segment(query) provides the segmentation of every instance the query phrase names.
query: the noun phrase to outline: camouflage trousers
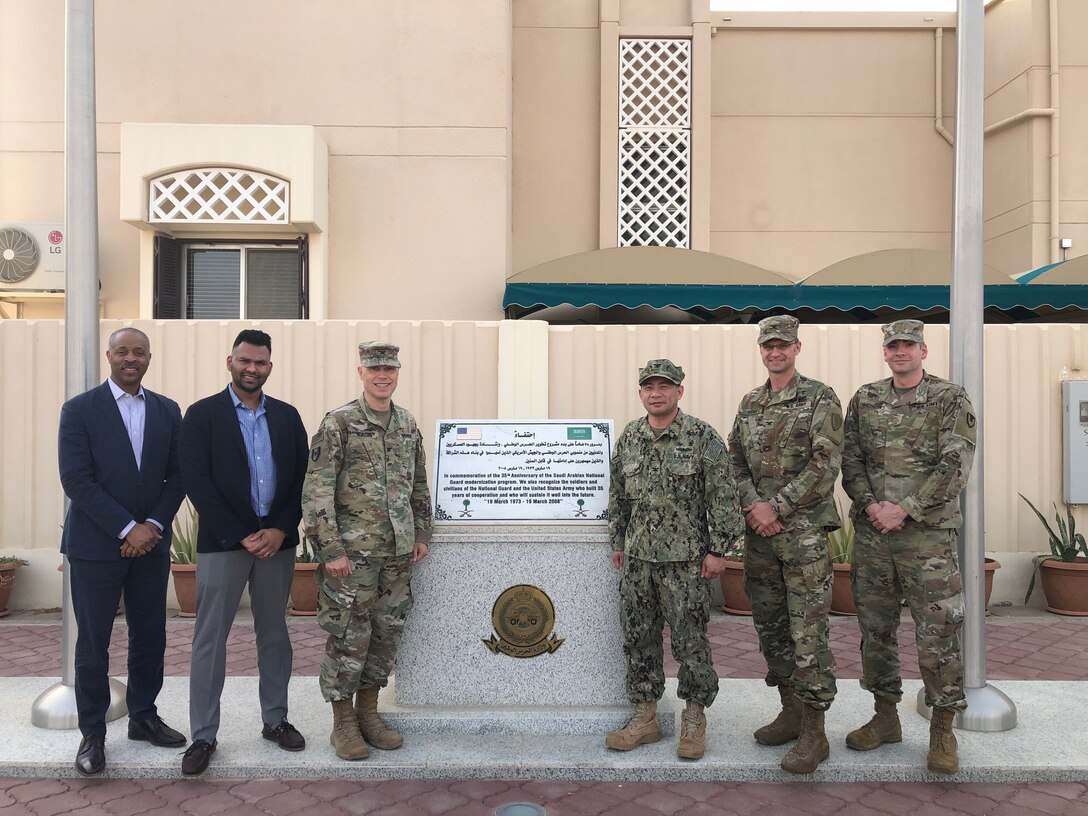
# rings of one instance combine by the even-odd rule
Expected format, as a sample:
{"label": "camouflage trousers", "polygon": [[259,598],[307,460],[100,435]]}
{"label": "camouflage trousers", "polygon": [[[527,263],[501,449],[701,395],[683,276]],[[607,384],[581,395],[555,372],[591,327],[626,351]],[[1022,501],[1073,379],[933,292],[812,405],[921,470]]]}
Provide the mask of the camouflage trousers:
{"label": "camouflage trousers", "polygon": [[766,681],[769,686],[788,685],[805,705],[822,710],[829,708],[836,694],[835,663],[828,641],[828,621],[833,577],[826,532],[822,527],[812,526],[783,532],[771,537],[762,537],[749,530],[746,536],[745,559],[745,588],[751,600],[753,619],[762,652],[768,667]]}
{"label": "camouflage trousers", "polygon": [[710,707],[718,692],[718,677],[714,668],[707,633],[710,605],[710,589],[708,581],[700,577],[701,560],[686,562],[652,562],[627,556],[620,585],[625,656],[627,661],[626,687],[631,703],[659,700],[663,693],[665,680],[663,668],[663,624],[669,624],[672,653],[678,664],[678,697]]}
{"label": "camouflage trousers", "polygon": [[410,555],[387,558],[352,556],[353,572],[345,578],[330,577],[322,567],[318,569],[319,604],[317,623],[328,633],[325,656],[320,670],[319,683],[325,701],[349,699],[359,689],[374,686],[384,687],[393,668],[405,621],[413,605],[411,586],[412,563]]}
{"label": "camouflage trousers", "polygon": [[964,619],[964,600],[957,560],[954,530],[922,527],[909,519],[904,530],[884,535],[875,530],[866,518],[857,520],[851,581],[862,637],[863,678],[860,685],[878,697],[897,702],[903,697],[897,639],[902,599],[906,599],[915,623],[919,666],[928,705],[962,710],[967,707],[963,690],[964,672],[960,642],[960,632]]}

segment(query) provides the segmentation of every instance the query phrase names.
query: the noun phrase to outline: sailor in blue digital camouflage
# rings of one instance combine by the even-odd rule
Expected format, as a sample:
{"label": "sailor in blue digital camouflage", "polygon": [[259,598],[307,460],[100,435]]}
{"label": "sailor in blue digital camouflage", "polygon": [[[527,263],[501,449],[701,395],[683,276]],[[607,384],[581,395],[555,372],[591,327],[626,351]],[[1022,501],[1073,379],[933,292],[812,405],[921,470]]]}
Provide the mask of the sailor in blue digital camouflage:
{"label": "sailor in blue digital camouflage", "polygon": [[354,760],[368,756],[367,744],[384,750],[400,747],[403,738],[377,715],[377,697],[389,678],[413,598],[410,584],[412,565],[427,555],[433,523],[422,438],[412,414],[391,401],[398,382],[400,366],[397,345],[375,341],[360,344],[358,373],[364,391],[360,398],[327,414],[311,442],[310,460],[303,491],[304,530],[319,559],[319,625],[329,633],[319,679],[322,696],[333,705],[334,725],[330,740],[340,758]]}
{"label": "sailor in blue digital camouflage", "polygon": [[719,686],[706,633],[710,606],[710,581],[724,570],[724,555],[735,547],[744,530],[731,467],[722,438],[708,423],[679,411],[678,403],[684,392],[682,369],[667,359],[655,359],[640,370],[638,395],[648,415],[628,424],[617,441],[610,465],[609,526],[613,565],[623,573],[620,586],[628,698],[637,707],[629,723],[606,736],[607,747],[624,752],[661,739],[655,704],[664,692],[663,651],[663,624],[669,624],[672,652],[678,663],[678,697],[687,701],[681,720],[678,756],[692,760],[704,756],[706,721],[704,709],[713,703]]}
{"label": "sailor in blue digital camouflage", "polygon": [[833,576],[827,534],[841,526],[832,495],[841,464],[843,418],[840,402],[831,387],[797,373],[796,359],[801,350],[796,317],[776,316],[761,320],[757,343],[769,380],[742,398],[729,439],[730,453],[746,523],[745,550],[745,586],[752,603],[753,619],[768,668],[766,684],[778,687],[782,708],[776,719],[754,732],[755,740],[770,746],[798,740],[781,762],[782,769],[795,773],[811,773],[830,753],[824,729],[824,713],[835,697],[834,659],[828,643],[828,620]]}
{"label": "sailor in blue digital camouflage", "polygon": [[964,599],[957,560],[956,533],[962,522],[959,497],[968,480],[975,450],[977,422],[969,397],[961,387],[923,371],[927,352],[921,320],[900,320],[883,326],[884,358],[893,376],[861,387],[847,406],[842,471],[844,488],[852,500],[856,531],[852,584],[862,636],[863,687],[875,694],[875,717],[847,736],[847,746],[862,751],[903,739],[896,709],[902,690],[896,635],[902,601],[905,597],[916,625],[917,652],[927,703],[933,707],[927,763],[931,771],[954,774],[958,767],[957,743],[951,725],[955,714],[966,707],[960,633],[964,617]]}

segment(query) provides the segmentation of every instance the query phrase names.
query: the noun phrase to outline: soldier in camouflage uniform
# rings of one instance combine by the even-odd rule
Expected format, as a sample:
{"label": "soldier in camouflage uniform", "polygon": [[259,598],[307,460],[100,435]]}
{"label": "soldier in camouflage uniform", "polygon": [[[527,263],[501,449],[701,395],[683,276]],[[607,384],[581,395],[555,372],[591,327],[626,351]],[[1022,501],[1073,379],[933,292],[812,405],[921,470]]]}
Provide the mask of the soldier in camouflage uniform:
{"label": "soldier in camouflage uniform", "polygon": [[956,532],[962,521],[959,498],[969,476],[976,443],[976,420],[969,398],[961,387],[925,372],[921,364],[928,354],[923,338],[923,324],[916,320],[899,320],[884,326],[884,358],[893,376],[861,387],[850,402],[846,418],[842,471],[844,488],[853,501],[856,534],[852,586],[862,635],[863,687],[875,694],[875,717],[847,736],[847,746],[862,751],[902,739],[896,706],[902,695],[896,632],[899,624],[901,601],[905,596],[915,622],[917,647],[927,703],[933,707],[927,763],[931,772],[954,773],[958,768],[957,744],[951,726],[955,713],[967,707],[963,690],[964,673],[959,634],[964,618],[964,601],[956,552]]}
{"label": "soldier in camouflage uniform", "polygon": [[413,604],[410,582],[413,564],[426,557],[433,524],[422,437],[412,414],[392,402],[400,370],[397,345],[375,341],[360,344],[358,373],[363,385],[362,397],[327,414],[311,443],[310,460],[303,491],[304,530],[318,555],[319,625],[329,633],[319,681],[323,697],[333,705],[334,723],[331,741],[341,759],[364,759],[368,754],[367,743],[379,749],[397,749],[404,740],[377,715],[377,696],[391,673],[406,618]]}
{"label": "soldier in camouflage uniform", "polygon": [[696,760],[705,753],[706,708],[712,704],[719,688],[707,635],[710,601],[709,579],[716,578],[726,566],[724,556],[744,532],[731,468],[723,440],[709,424],[679,411],[684,371],[667,359],[650,360],[639,372],[639,397],[648,415],[628,424],[615,445],[610,470],[609,523],[613,565],[622,571],[621,591],[628,697],[637,708],[626,726],[607,735],[606,746],[622,752],[661,739],[655,704],[664,691],[662,624],[669,623],[673,654],[679,665],[678,696],[688,702],[682,717],[677,756]]}
{"label": "soldier in camouflage uniform", "polygon": [[827,535],[841,525],[832,494],[841,463],[843,417],[840,402],[831,388],[796,372],[796,357],[801,350],[796,317],[776,316],[761,320],[758,346],[770,379],[742,399],[729,439],[730,452],[746,523],[745,578],[761,649],[768,666],[767,685],[778,687],[783,709],[773,722],[755,731],[754,738],[764,745],[779,745],[797,739],[797,744],[784,756],[780,767],[792,773],[811,773],[830,753],[824,730],[824,713],[835,697],[834,659],[828,643],[828,618],[833,577]]}

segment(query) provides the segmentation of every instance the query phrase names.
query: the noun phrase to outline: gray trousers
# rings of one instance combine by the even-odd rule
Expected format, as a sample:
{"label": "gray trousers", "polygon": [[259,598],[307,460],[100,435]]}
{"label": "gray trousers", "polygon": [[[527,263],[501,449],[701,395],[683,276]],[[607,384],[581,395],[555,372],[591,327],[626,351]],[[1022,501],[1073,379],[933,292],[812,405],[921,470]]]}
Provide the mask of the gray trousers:
{"label": "gray trousers", "polygon": [[257,558],[244,549],[213,553],[200,553],[197,562],[197,612],[192,648],[190,680],[190,732],[193,740],[215,740],[220,723],[220,700],[226,673],[226,642],[239,606],[243,589],[248,583],[258,657],[259,693],[263,722],[274,726],[287,716],[288,686],[291,674],[293,652],[285,618],[295,560],[295,551],[293,547],[265,560]]}

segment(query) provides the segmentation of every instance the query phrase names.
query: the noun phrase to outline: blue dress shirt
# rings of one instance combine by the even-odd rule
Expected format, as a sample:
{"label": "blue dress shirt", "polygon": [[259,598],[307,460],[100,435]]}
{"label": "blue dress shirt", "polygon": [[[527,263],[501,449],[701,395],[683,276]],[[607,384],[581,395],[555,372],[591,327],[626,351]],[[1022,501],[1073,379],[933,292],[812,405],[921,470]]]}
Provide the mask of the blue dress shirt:
{"label": "blue dress shirt", "polygon": [[252,507],[257,517],[264,518],[269,514],[276,487],[276,475],[265,406],[265,397],[262,393],[260,404],[255,412],[242,402],[230,384],[227,390],[235,406],[248,460],[250,479],[250,488]]}

